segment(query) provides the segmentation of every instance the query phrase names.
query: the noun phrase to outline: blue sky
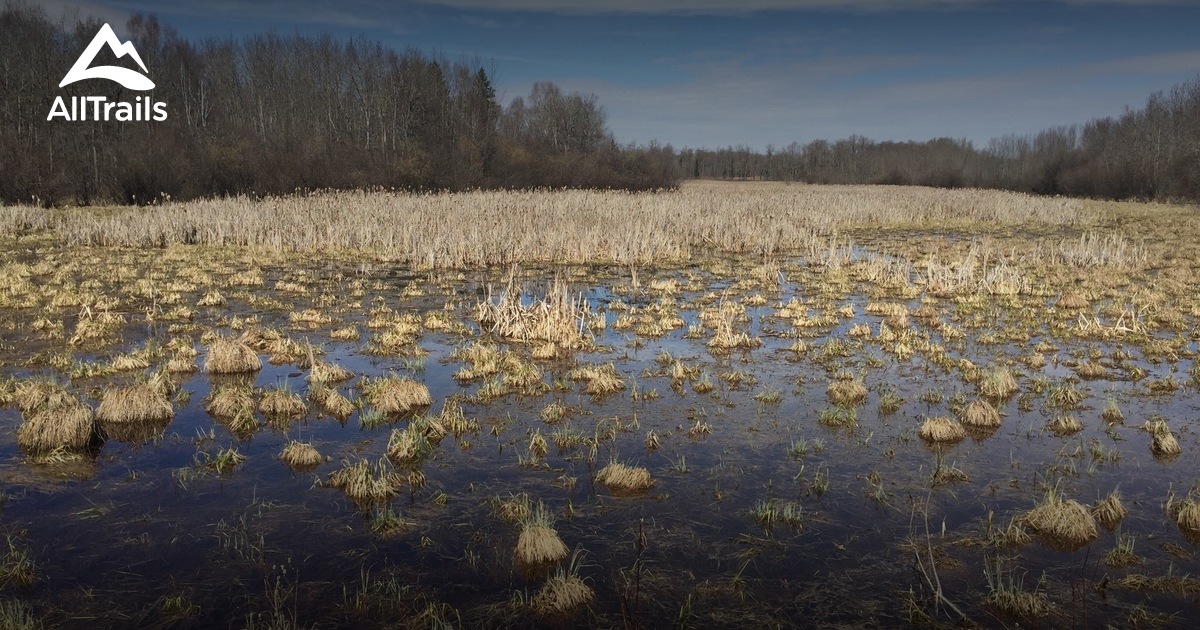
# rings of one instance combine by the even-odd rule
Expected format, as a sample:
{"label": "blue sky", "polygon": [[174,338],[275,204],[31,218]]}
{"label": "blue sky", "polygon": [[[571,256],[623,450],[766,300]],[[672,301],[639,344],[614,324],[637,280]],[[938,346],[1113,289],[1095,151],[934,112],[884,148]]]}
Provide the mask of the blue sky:
{"label": "blue sky", "polygon": [[430,0],[423,2],[272,0],[42,0],[51,15],[72,7],[118,24],[132,12],[154,13],[190,38],[237,36],[266,31],[281,33],[331,33],[339,37],[366,36],[400,49],[410,46],[456,58],[478,58],[494,70],[502,101],[526,93],[534,81],[551,79],[567,89],[596,93],[608,112],[610,127],[621,142],[660,140],[677,146],[708,147],[743,144],[754,148],[857,134],[880,140],[926,139],[941,136],[971,139],[978,144],[1005,133],[1024,133],[1121,113],[1126,106],[1140,107],[1150,93],[1200,75],[1200,1],[1194,0],[662,0],[577,0],[569,3],[544,0]]}

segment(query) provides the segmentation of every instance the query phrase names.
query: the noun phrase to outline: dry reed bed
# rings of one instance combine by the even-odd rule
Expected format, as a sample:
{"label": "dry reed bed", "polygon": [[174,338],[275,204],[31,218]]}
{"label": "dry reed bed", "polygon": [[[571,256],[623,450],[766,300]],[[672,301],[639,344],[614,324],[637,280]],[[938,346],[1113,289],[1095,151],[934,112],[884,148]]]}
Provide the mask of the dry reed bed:
{"label": "dry reed bed", "polygon": [[[757,254],[812,250],[816,239],[850,227],[964,221],[1014,225],[1040,224],[1073,225],[1084,218],[1083,202],[997,191],[875,186],[729,186],[693,185],[676,192],[634,193],[611,191],[484,191],[436,194],[328,192],[253,200],[243,197],[190,201],[146,208],[131,208],[99,216],[87,208],[56,214],[55,227],[70,245],[158,247],[176,243],[259,246],[278,251],[343,249],[364,250],[420,267],[459,267],[541,261],[634,263],[686,259],[698,248]],[[38,222],[34,209],[5,209],[8,217],[0,226]]]}

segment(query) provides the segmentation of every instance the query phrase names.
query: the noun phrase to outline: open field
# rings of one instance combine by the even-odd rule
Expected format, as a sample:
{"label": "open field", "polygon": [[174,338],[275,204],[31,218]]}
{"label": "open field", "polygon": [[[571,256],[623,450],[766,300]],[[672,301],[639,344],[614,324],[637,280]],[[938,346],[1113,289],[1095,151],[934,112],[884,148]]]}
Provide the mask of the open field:
{"label": "open field", "polygon": [[341,193],[256,201],[233,199],[102,210],[0,207],[0,531],[0,618],[143,626],[320,626],[511,627],[535,624],[645,627],[906,624],[1188,626],[1199,590],[1200,474],[1197,452],[1200,231],[1193,207],[1038,198],[986,191],[696,182],[675,193],[546,192],[425,195]]}

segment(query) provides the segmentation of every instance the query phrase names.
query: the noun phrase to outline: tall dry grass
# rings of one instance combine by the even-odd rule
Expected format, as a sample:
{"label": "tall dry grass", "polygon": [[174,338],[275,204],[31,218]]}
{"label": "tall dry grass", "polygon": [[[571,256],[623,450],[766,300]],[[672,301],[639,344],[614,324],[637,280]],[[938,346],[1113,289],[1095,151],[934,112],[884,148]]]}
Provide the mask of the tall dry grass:
{"label": "tall dry grass", "polygon": [[624,264],[687,259],[698,249],[764,255],[780,252],[816,251],[828,245],[828,237],[845,228],[968,221],[998,224],[1074,224],[1083,219],[1083,205],[1079,200],[1037,197],[1002,191],[876,186],[828,186],[695,183],[675,192],[632,193],[615,191],[484,191],[437,194],[377,192],[327,192],[253,200],[243,197],[201,200],[119,210],[99,216],[85,208],[55,213],[54,227],[70,245],[155,247],[178,243],[256,246],[282,251],[361,250],[418,267],[470,267],[513,263],[606,261]]}

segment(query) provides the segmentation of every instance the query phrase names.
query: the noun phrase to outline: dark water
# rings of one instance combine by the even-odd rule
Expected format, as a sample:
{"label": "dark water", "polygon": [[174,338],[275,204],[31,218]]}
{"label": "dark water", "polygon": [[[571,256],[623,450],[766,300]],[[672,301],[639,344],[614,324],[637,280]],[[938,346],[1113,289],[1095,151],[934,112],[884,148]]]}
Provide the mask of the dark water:
{"label": "dark water", "polygon": [[[1065,438],[1048,431],[1047,393],[1032,393],[1039,376],[1056,386],[1072,373],[1053,361],[1038,371],[1016,364],[1021,393],[1002,406],[1003,426],[992,435],[937,449],[915,437],[924,417],[951,414],[952,399],[975,400],[975,386],[916,355],[901,361],[868,339],[847,356],[818,364],[813,354],[827,341],[866,321],[876,333],[883,317],[863,313],[868,302],[899,302],[915,310],[920,303],[851,281],[829,287],[820,272],[794,263],[780,289],[729,289],[746,270],[731,264],[642,272],[641,280],[695,277],[694,289],[677,296],[686,325],[657,339],[612,329],[618,312],[609,312],[598,351],[541,363],[548,383],[563,380],[575,363],[614,363],[627,384],[622,393],[594,398],[573,382],[568,390],[463,405],[467,416],[480,422],[479,432],[445,438],[423,467],[428,484],[390,503],[412,526],[388,539],[370,532],[370,513],[320,483],[344,461],[382,458],[393,425],[364,430],[356,414],[342,424],[314,409],[284,432],[267,426],[241,441],[202,409],[213,380],[201,372],[180,382],[190,397],[160,438],[141,445],[107,441],[92,460],[66,467],[31,465],[14,442],[21,415],[12,406],[0,410],[3,506],[0,527],[35,562],[37,581],[26,589],[10,584],[2,596],[24,601],[50,625],[171,627],[457,625],[476,627],[547,625],[738,627],[904,625],[923,614],[950,624],[914,558],[934,555],[943,595],[977,624],[1122,627],[1144,613],[1165,623],[1189,627],[1198,615],[1196,595],[1142,592],[1110,585],[1128,573],[1187,575],[1199,569],[1194,548],[1163,509],[1170,490],[1183,497],[1198,482],[1194,420],[1200,404],[1191,385],[1169,395],[1150,395],[1132,379],[1081,381],[1083,431]],[[433,396],[435,413],[449,396],[474,394],[482,383],[456,384],[452,350],[480,338],[470,313],[487,282],[502,283],[502,275],[475,274],[443,281],[447,296],[426,278],[374,269],[360,275],[368,287],[335,324],[304,331],[288,327],[287,310],[258,310],[226,289],[227,306],[197,310],[196,322],[222,329],[232,315],[257,314],[265,325],[324,346],[327,359],[366,377],[396,372],[425,382]],[[1064,554],[1036,542],[998,552],[963,543],[983,535],[989,512],[999,527],[1033,507],[1050,486],[1088,506],[1118,487],[1130,512],[1119,531],[1134,536],[1143,565],[1112,570],[1100,561],[1116,540],[1110,531],[1082,550]],[[595,603],[569,620],[536,618],[524,606],[545,580],[520,570],[512,559],[519,528],[495,517],[491,501],[522,492],[553,510],[560,537],[579,554],[577,573],[596,591]],[[468,337],[426,331],[419,344],[430,353],[421,361],[364,354],[371,332],[363,325],[376,298],[400,312],[425,313],[453,300],[475,334]],[[713,356],[702,339],[683,338],[705,292],[736,298],[760,292],[769,304],[750,308],[743,329],[763,340],[761,348]],[[981,316],[993,325],[966,329],[966,338],[945,343],[948,353],[983,366],[1026,355],[1039,340],[980,344],[980,335],[1024,326],[1020,310],[992,305]],[[527,300],[540,296],[555,271],[602,312],[614,298],[645,306],[659,295],[615,296],[609,290],[630,281],[620,268],[525,270]],[[984,604],[989,589],[984,566],[998,561],[1050,599],[1056,612],[1035,621],[1008,616]],[[842,369],[862,376],[870,392],[852,429],[820,424],[827,384]],[[792,297],[813,301],[814,312],[854,304],[857,316],[805,331],[806,355],[791,353],[790,323],[771,316]],[[587,446],[561,453],[552,445],[542,467],[520,465],[534,429],[549,437],[563,426],[591,436],[619,425],[589,462]],[[1151,379],[1171,375],[1186,384],[1190,362],[1141,362],[1136,344],[1054,338],[1048,326],[1032,325],[1066,357],[1075,348],[1130,351]],[[644,495],[617,498],[592,479],[611,458],[648,468],[657,484]],[[295,271],[267,270],[266,287],[248,289],[304,309],[322,292],[340,296],[336,271],[355,278],[354,269],[317,268],[302,278],[314,288],[307,297],[281,293],[269,288]],[[58,343],[21,332],[3,371],[21,379],[54,371],[27,358]],[[1169,464],[1154,460],[1140,422],[1155,413],[1167,418],[1184,451]],[[716,388],[705,396],[673,383],[654,358],[663,350],[708,374]],[[290,438],[309,442],[330,459],[313,473],[293,473],[276,458]],[[98,359],[171,336],[163,324],[150,328],[131,317],[120,344],[75,357]],[[750,514],[753,506],[772,500],[801,506],[800,524],[765,528]],[[265,365],[253,383],[261,389],[283,384],[303,393],[306,371],[294,365]],[[205,472],[196,455],[233,447],[248,459],[229,475]],[[94,398],[129,375],[75,381],[71,388]],[[970,480],[934,486],[929,477],[940,464],[958,467]],[[553,400],[569,407],[568,419],[553,427],[542,422],[539,411]],[[1107,427],[1099,412],[1111,396],[1125,413],[1125,423]],[[878,411],[883,386],[905,399],[894,414]],[[358,324],[360,342],[331,341],[330,329]],[[734,388],[719,376],[737,370],[758,382]],[[648,430],[660,435],[662,448],[649,452],[643,444]],[[428,289],[424,298],[399,295],[413,281]],[[712,426],[709,436],[688,436],[696,420]],[[956,317],[953,300],[941,300],[944,322]],[[777,404],[753,399],[768,389],[782,394]],[[803,442],[808,454],[793,458],[788,449]],[[356,379],[338,389],[354,400]],[[658,398],[633,400],[633,389]],[[75,316],[64,311],[68,337]]]}

